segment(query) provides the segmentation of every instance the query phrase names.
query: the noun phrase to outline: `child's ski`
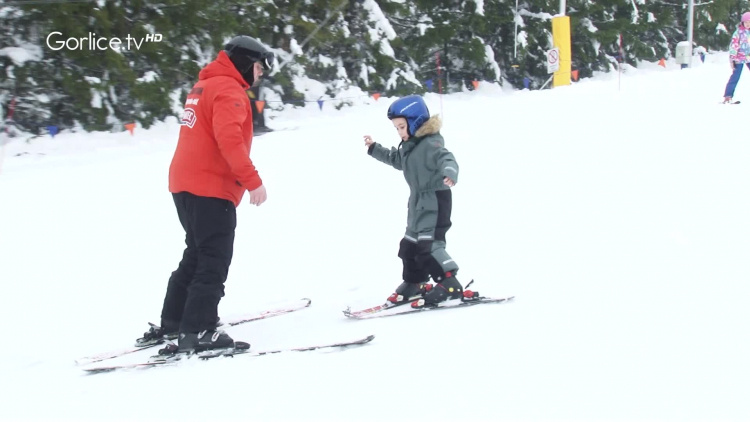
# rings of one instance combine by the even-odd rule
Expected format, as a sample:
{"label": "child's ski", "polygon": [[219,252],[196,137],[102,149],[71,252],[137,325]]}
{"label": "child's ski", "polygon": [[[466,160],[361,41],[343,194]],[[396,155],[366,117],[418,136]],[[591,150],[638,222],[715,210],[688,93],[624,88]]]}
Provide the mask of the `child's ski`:
{"label": "child's ski", "polygon": [[223,349],[203,352],[192,354],[178,354],[163,356],[154,356],[151,361],[138,363],[117,365],[106,365],[84,368],[82,369],[91,374],[116,371],[125,369],[148,368],[158,366],[164,366],[173,365],[183,360],[196,357],[202,360],[206,360],[221,357],[232,357],[240,355],[255,356],[260,356],[285,352],[299,352],[316,350],[330,348],[343,348],[367,344],[374,339],[374,334],[369,336],[353,340],[335,343],[317,344],[299,347],[274,349],[262,351],[254,351],[249,348],[249,344],[242,342],[236,342],[239,347],[228,349]]}
{"label": "child's ski", "polygon": [[[221,324],[225,326],[234,326],[245,323],[273,317],[303,309],[309,307],[311,303],[310,299],[304,298],[279,307],[269,309],[258,312],[249,313],[231,317],[226,320],[222,320]],[[101,353],[95,355],[79,358],[74,362],[78,365],[84,365],[98,362],[118,357],[146,349],[159,345],[164,344],[164,339],[144,346],[134,346],[127,348]]]}
{"label": "child's ski", "polygon": [[486,297],[482,296],[477,292],[469,289],[474,282],[473,278],[464,288],[462,298],[449,300],[435,304],[414,308],[411,305],[412,301],[403,302],[396,305],[389,302],[372,307],[359,310],[352,310],[348,308],[342,312],[346,317],[354,319],[366,319],[396,315],[442,309],[471,306],[480,304],[499,303],[504,303],[512,300],[514,296],[500,298]]}
{"label": "child's ski", "polygon": [[388,306],[388,304],[380,305],[370,308],[354,311],[349,308],[343,311],[345,316],[352,319],[366,319],[397,315],[427,311],[433,310],[472,306],[482,304],[501,303],[505,303],[512,300],[514,296],[500,298],[488,297],[480,297],[469,299],[454,299],[439,303],[435,305],[418,308],[412,308],[408,302],[400,305],[392,306]]}

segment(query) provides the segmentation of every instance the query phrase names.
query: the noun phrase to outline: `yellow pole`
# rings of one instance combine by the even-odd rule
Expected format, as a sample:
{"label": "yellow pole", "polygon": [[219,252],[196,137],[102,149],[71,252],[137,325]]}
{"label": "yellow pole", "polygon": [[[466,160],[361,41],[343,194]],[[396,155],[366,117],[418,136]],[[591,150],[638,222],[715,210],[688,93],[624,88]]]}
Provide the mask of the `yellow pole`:
{"label": "yellow pole", "polygon": [[571,83],[571,47],[570,20],[569,16],[557,16],[552,19],[553,45],[559,49],[560,54],[559,61],[560,65],[558,71],[554,72],[553,79],[553,87],[568,85]]}

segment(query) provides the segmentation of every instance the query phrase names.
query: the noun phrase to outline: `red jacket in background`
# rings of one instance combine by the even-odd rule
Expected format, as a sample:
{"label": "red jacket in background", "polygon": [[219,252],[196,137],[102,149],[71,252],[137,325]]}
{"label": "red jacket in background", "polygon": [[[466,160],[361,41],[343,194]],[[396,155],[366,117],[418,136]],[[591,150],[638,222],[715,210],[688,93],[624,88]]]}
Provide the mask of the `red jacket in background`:
{"label": "red jacket in background", "polygon": [[261,186],[262,182],[249,156],[253,132],[252,112],[249,99],[245,91],[249,87],[223,50],[216,59],[200,71],[199,80],[188,95],[182,120],[178,143],[169,171],[169,189],[171,193],[187,192],[200,196],[228,199],[238,206],[246,190],[253,190]]}

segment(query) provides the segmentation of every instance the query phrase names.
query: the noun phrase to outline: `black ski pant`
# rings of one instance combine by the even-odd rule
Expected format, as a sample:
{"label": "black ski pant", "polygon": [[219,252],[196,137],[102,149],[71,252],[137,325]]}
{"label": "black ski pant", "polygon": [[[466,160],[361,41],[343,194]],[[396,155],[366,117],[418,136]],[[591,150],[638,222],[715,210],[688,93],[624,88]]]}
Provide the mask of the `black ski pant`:
{"label": "black ski pant", "polygon": [[415,233],[405,235],[400,243],[398,255],[402,260],[403,266],[402,278],[406,283],[421,283],[429,281],[430,277],[437,282],[441,281],[447,272],[456,273],[459,267],[448,254],[446,250],[446,233],[451,228],[452,195],[450,190],[436,191],[438,209],[436,222],[435,226],[427,236],[421,236]]}
{"label": "black ski pant", "polygon": [[236,208],[232,202],[224,199],[197,196],[187,192],[172,194],[179,219],[186,233],[186,248],[179,266],[172,274],[169,280],[161,317],[161,326],[169,331],[196,332],[215,329],[218,319],[218,305],[224,294],[224,286],[232,258],[236,224]]}

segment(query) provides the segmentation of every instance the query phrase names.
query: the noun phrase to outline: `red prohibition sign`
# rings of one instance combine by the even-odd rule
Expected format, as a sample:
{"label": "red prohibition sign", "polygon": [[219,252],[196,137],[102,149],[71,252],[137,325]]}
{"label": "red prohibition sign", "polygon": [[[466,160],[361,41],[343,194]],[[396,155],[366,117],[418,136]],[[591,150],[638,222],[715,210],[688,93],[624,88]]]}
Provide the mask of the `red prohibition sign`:
{"label": "red prohibition sign", "polygon": [[548,56],[548,60],[550,64],[555,64],[558,60],[558,53],[556,50],[552,50]]}

